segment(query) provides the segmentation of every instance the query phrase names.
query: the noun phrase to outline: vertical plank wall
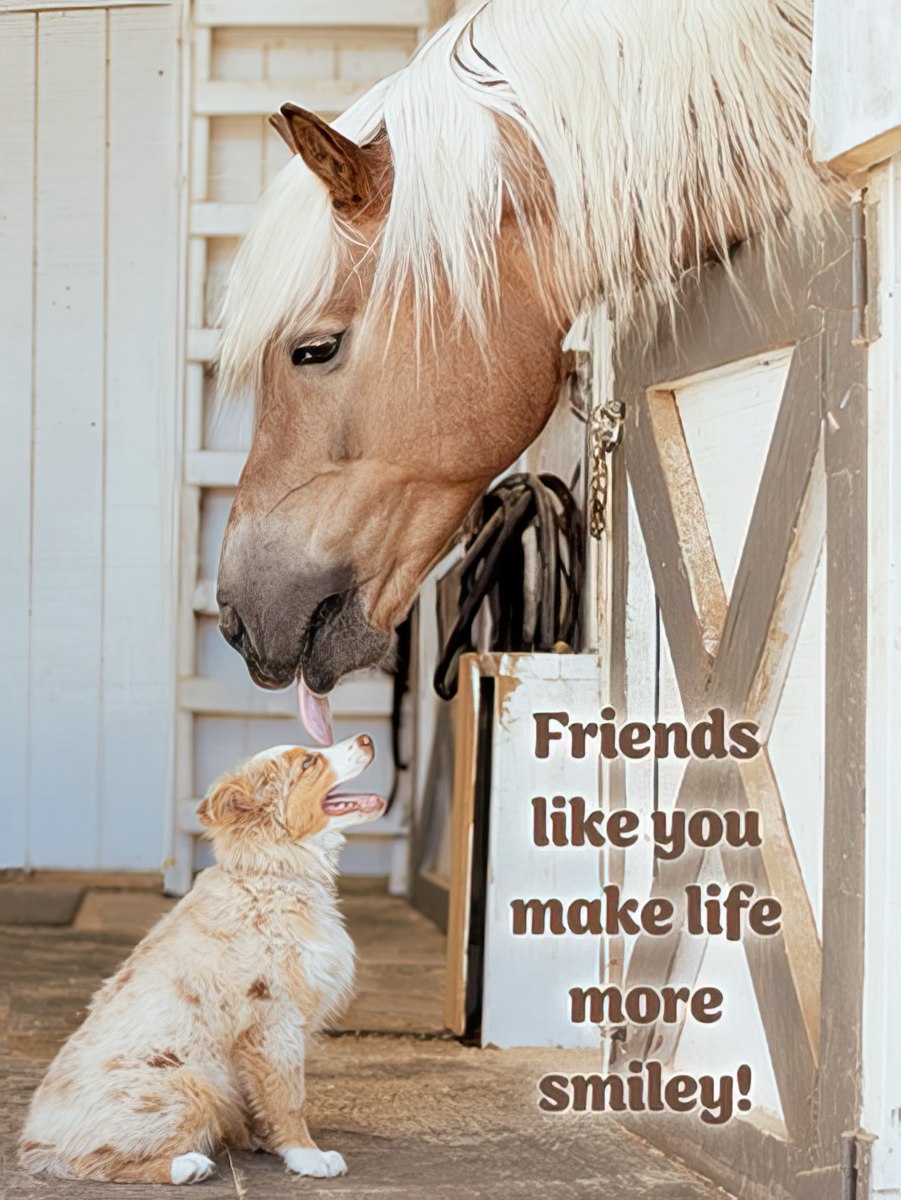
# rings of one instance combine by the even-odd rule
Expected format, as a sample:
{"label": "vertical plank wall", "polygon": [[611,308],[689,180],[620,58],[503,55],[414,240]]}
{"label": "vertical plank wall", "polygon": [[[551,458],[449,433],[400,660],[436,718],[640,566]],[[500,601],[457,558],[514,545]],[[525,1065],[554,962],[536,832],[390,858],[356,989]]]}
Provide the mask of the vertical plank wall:
{"label": "vertical plank wall", "polygon": [[0,90],[5,116],[0,166],[0,379],[5,433],[0,443],[0,618],[4,634],[0,643],[0,748],[6,768],[0,788],[0,866],[87,868],[158,868],[161,860],[164,818],[171,796],[171,732],[174,688],[172,539],[177,453],[176,365],[178,230],[178,143],[177,4],[145,8],[0,15]]}
{"label": "vertical plank wall", "polygon": [[5,865],[24,862],[27,840],[29,628],[29,593],[32,357],[34,173],[35,18],[27,14],[2,17],[0,44],[0,112],[19,114],[16,120],[5,118],[0,152],[0,395],[3,429],[0,445],[0,614],[3,630],[0,640],[0,757],[5,765],[2,807],[3,832],[0,836],[0,854]]}

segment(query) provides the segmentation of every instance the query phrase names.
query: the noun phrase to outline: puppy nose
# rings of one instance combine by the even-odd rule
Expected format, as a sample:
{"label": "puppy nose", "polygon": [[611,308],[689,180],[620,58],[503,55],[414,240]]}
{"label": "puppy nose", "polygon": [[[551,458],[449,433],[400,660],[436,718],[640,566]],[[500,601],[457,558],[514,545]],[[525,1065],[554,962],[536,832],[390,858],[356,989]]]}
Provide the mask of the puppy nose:
{"label": "puppy nose", "polygon": [[372,748],[373,744],[371,736],[364,734],[358,736],[357,743],[361,748]]}
{"label": "puppy nose", "polygon": [[227,603],[222,603],[219,608],[219,627],[220,631],[229,644],[240,651],[244,640],[245,630],[243,622],[235,609]]}

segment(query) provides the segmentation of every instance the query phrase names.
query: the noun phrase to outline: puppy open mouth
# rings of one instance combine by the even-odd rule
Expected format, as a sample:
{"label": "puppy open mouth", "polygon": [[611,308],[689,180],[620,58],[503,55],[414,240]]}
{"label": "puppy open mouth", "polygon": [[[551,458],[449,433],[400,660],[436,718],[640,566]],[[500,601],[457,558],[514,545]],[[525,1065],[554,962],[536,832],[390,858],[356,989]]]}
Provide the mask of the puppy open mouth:
{"label": "puppy open mouth", "polygon": [[333,745],[320,752],[331,768],[333,785],[320,802],[323,813],[329,818],[333,825],[342,826],[378,818],[387,810],[387,803],[380,795],[373,793],[359,793],[342,790],[342,786],[354,779],[370,766],[376,756],[372,738],[366,734],[362,734]]}
{"label": "puppy open mouth", "polygon": [[378,815],[386,806],[386,802],[381,796],[374,794],[355,794],[330,792],[322,801],[322,808],[325,813],[332,816],[339,816],[354,813],[370,816]]}

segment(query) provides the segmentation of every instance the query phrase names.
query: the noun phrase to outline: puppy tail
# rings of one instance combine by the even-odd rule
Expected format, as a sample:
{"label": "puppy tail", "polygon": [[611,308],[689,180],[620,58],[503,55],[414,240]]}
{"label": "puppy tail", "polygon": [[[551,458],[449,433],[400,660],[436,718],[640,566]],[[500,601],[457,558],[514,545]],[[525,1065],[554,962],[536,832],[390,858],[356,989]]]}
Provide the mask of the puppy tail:
{"label": "puppy tail", "polygon": [[175,1160],[169,1155],[134,1160],[112,1152],[106,1147],[70,1161],[51,1145],[22,1140],[19,1150],[19,1164],[27,1171],[33,1174],[64,1179],[101,1182],[128,1182],[155,1183],[193,1182],[209,1175],[213,1165],[204,1155],[187,1154],[189,1174],[186,1179],[174,1180],[172,1174]]}
{"label": "puppy tail", "polygon": [[73,1178],[74,1174],[70,1163],[61,1155],[57,1149],[48,1143],[23,1140],[19,1147],[19,1163],[24,1170],[36,1175],[40,1174],[58,1178]]}

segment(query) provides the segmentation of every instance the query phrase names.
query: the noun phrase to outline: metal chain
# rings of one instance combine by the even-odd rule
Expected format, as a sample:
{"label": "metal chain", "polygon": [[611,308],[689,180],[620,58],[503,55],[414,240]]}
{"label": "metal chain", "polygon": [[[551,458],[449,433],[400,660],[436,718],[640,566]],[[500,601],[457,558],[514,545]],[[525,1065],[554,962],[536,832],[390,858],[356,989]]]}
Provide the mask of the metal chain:
{"label": "metal chain", "polygon": [[587,492],[588,524],[591,537],[600,540],[606,528],[607,516],[609,473],[609,459],[622,442],[624,429],[625,405],[621,400],[611,398],[601,405],[592,406],[592,362],[590,353],[585,350],[566,350],[562,360],[562,372],[564,384],[568,389],[571,408],[575,415],[586,424],[588,481]]}
{"label": "metal chain", "polygon": [[622,442],[624,428],[625,406],[621,400],[611,399],[604,404],[591,409],[589,417],[589,528],[591,536],[596,540],[600,540],[606,528],[607,516],[609,469],[608,460]]}

